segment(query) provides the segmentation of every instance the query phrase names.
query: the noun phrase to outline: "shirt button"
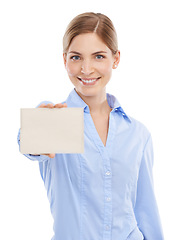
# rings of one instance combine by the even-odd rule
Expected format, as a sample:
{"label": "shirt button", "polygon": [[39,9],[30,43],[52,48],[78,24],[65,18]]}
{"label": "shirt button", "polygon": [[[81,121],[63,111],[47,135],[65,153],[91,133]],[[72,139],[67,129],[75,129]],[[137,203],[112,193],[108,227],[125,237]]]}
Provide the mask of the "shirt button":
{"label": "shirt button", "polygon": [[112,198],[108,197],[107,196],[106,201],[110,202],[108,201],[111,201],[111,199]]}
{"label": "shirt button", "polygon": [[107,171],[106,174],[107,175],[109,176],[111,173],[110,171]]}
{"label": "shirt button", "polygon": [[110,230],[110,226],[108,225],[105,226],[106,230]]}

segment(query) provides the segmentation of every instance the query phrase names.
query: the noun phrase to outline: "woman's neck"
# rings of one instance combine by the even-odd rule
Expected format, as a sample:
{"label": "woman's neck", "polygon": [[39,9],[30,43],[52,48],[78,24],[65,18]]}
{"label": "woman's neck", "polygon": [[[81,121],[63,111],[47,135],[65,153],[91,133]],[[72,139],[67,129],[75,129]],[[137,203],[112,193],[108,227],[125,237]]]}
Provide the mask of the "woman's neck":
{"label": "woman's neck", "polygon": [[110,110],[111,112],[111,110],[108,104],[106,96],[106,91],[105,91],[98,95],[92,96],[87,96],[83,95],[79,92],[76,91],[77,93],[89,107],[90,111],[90,112],[92,115],[105,114],[109,112]]}

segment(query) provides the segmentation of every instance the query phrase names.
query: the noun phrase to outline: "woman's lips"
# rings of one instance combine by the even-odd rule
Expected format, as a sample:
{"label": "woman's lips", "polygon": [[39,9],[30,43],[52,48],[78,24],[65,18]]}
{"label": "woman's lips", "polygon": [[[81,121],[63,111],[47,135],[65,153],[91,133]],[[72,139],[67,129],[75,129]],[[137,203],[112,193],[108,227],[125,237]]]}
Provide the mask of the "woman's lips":
{"label": "woman's lips", "polygon": [[100,78],[101,77],[95,78],[79,78],[78,76],[79,82],[80,80],[82,84],[85,85],[94,85]]}

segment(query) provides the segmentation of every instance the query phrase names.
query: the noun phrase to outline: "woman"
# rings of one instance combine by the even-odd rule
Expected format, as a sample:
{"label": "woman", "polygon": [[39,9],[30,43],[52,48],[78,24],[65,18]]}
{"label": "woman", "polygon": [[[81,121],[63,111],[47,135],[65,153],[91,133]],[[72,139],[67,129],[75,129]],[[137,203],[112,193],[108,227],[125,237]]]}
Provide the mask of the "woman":
{"label": "woman", "polygon": [[80,107],[84,108],[84,138],[85,150],[84,154],[51,154],[35,156],[31,155],[26,155],[29,159],[39,161],[40,171],[43,180],[47,191],[52,213],[54,220],[54,234],[53,240],[157,240],[163,240],[161,225],[154,193],[152,171],[153,160],[152,143],[150,134],[144,125],[127,115],[122,108],[116,98],[112,95],[106,93],[106,86],[111,78],[112,70],[117,68],[120,60],[120,52],[118,49],[117,38],[114,26],[109,18],[103,14],[85,13],[74,18],[69,24],[63,39],[63,51],[64,63],[69,77],[75,88],[70,94],[65,102],[55,105],[45,102],[39,105],[39,107]]}

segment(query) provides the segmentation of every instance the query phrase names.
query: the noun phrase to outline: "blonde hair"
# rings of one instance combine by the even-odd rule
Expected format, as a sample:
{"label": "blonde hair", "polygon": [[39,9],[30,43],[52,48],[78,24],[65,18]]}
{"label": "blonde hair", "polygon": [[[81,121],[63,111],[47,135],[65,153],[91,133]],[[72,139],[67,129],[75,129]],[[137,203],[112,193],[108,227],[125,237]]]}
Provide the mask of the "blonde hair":
{"label": "blonde hair", "polygon": [[118,44],[116,31],[112,22],[106,15],[100,13],[86,12],[87,13],[80,14],[73,19],[69,24],[65,32],[63,39],[63,53],[65,53],[66,54],[73,39],[75,37],[80,34],[87,33],[96,33],[112,52],[114,54],[117,52],[118,48]]}

